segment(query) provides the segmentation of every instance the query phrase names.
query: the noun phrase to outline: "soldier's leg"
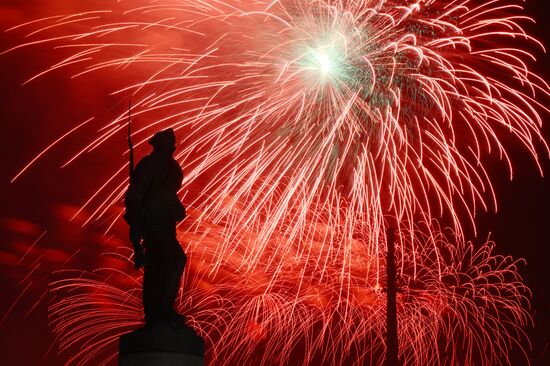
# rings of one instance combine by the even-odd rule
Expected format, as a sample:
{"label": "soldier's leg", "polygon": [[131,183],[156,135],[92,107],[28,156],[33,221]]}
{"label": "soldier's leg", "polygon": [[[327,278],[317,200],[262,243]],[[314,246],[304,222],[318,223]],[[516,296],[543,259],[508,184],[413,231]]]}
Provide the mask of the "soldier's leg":
{"label": "soldier's leg", "polygon": [[143,302],[145,317],[145,324],[150,325],[161,320],[161,307],[163,272],[163,263],[158,261],[158,260],[155,256],[147,255],[147,263],[144,270],[143,285]]}
{"label": "soldier's leg", "polygon": [[162,308],[161,310],[166,320],[171,321],[183,320],[174,309],[174,304],[180,288],[181,279],[187,259],[187,258],[176,239],[175,242],[169,251],[170,255],[168,260],[164,269],[164,282],[162,298]]}

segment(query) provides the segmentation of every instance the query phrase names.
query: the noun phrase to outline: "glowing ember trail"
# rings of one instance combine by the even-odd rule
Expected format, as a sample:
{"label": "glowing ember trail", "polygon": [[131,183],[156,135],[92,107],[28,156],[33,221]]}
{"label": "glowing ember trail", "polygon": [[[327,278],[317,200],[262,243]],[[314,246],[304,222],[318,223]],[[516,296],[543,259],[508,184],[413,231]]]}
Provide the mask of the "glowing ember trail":
{"label": "glowing ember trail", "polygon": [[[482,159],[493,150],[513,169],[501,136],[523,146],[538,163],[537,148],[549,149],[541,136],[542,113],[548,111],[539,100],[550,95],[549,85],[528,70],[529,46],[542,44],[523,32],[520,2],[512,0],[320,1],[307,0],[265,1],[113,1],[111,8],[45,18],[13,28],[9,32],[26,32],[25,42],[4,52],[51,43],[61,59],[29,81],[63,69],[77,81],[88,78],[109,78],[120,84],[111,92],[125,102],[132,97],[136,149],[145,152],[144,142],[159,129],[173,127],[182,142],[176,154],[186,174],[182,196],[191,213],[180,234],[191,259],[180,304],[197,330],[207,338],[212,365],[324,364],[380,364],[385,345],[384,226],[391,225],[398,229],[398,268],[402,290],[398,295],[400,352],[407,365],[448,364],[505,365],[513,345],[526,346],[522,328],[529,324],[527,289],[522,283],[513,260],[492,255],[490,244],[477,249],[464,241],[464,227],[475,228],[475,211],[496,208],[496,199]],[[70,293],[52,306],[51,313],[64,350],[85,344],[71,361],[81,364],[110,363],[116,336],[140,322],[138,283],[122,288],[100,278],[70,274],[54,284],[54,293]],[[87,223],[109,219],[108,228],[120,222],[120,202],[128,181],[124,155],[118,167],[82,207]],[[127,129],[122,109],[100,128],[85,148],[68,154],[66,166],[87,152],[120,144]],[[437,221],[442,222],[455,234],[450,239],[441,234]],[[44,150],[21,173],[32,167]]]}

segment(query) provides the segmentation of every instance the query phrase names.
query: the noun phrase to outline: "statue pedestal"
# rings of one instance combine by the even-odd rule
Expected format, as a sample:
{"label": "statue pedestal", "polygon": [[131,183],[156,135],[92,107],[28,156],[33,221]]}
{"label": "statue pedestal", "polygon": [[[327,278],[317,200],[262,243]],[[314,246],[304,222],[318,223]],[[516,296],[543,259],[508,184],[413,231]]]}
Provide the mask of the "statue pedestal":
{"label": "statue pedestal", "polygon": [[197,335],[192,328],[185,326],[178,330],[177,332],[165,324],[159,323],[150,328],[141,328],[137,330],[126,334],[120,337],[119,342],[119,366],[204,366],[204,342],[202,338]]}

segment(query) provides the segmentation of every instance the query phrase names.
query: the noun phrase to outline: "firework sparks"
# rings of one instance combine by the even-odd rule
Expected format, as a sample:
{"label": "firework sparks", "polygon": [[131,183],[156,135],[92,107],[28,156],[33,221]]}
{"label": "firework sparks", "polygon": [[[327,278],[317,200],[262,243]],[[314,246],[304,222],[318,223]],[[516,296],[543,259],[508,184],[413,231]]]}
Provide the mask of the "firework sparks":
{"label": "firework sparks", "polygon": [[[522,336],[517,325],[526,324],[524,288],[513,267],[502,267],[506,261],[499,259],[491,266],[491,251],[484,245],[466,269],[460,259],[476,252],[462,244],[464,224],[475,229],[475,211],[496,207],[496,198],[481,157],[495,150],[513,172],[501,135],[510,136],[538,161],[537,144],[549,151],[540,133],[541,111],[548,111],[536,98],[549,96],[549,85],[528,69],[526,61],[533,57],[523,43],[542,45],[521,29],[522,16],[508,15],[519,8],[515,1],[387,1],[310,1],[201,2],[185,1],[119,2],[113,8],[45,18],[10,29],[11,33],[28,30],[27,41],[6,51],[52,43],[62,57],[49,68],[30,78],[28,82],[64,69],[76,79],[112,74],[122,85],[111,91],[113,95],[133,98],[137,149],[158,129],[172,127],[183,138],[176,155],[187,175],[181,192],[194,215],[184,230],[187,244],[201,266],[194,269],[189,302],[213,305],[212,295],[227,307],[230,317],[196,325],[206,333],[218,333],[219,345],[211,355],[220,364],[252,362],[262,347],[262,363],[289,362],[286,358],[298,343],[304,365],[322,356],[329,344],[336,349],[324,362],[377,360],[381,353],[384,311],[379,301],[384,267],[380,235],[388,221],[399,229],[399,266],[404,276],[423,284],[419,300],[402,296],[402,355],[413,364],[425,364],[437,359],[437,337],[449,337],[472,352],[461,353],[458,345],[446,361],[470,363],[481,357],[483,364],[506,362],[507,342]],[[86,222],[110,220],[110,228],[120,216],[118,206],[127,184],[126,169],[119,166],[81,208],[92,210]],[[84,154],[109,145],[126,132],[123,113],[106,122],[87,146],[68,157],[66,166]],[[431,228],[435,218],[449,223],[456,235],[456,245],[440,249],[438,231]],[[82,298],[76,297],[52,313],[62,320],[72,319]],[[49,145],[20,172],[24,172],[54,145]],[[509,330],[493,319],[512,319]],[[487,288],[468,282],[483,277]],[[456,291],[456,286],[471,287],[473,292]],[[519,46],[506,46],[514,38],[522,41]],[[445,279],[454,279],[461,285],[449,286]],[[81,329],[77,340],[91,336]],[[66,326],[58,322],[58,332],[67,332]],[[485,331],[478,325],[490,323],[491,330]],[[197,289],[217,287],[215,292]],[[484,275],[475,271],[487,267]]]}
{"label": "firework sparks", "polygon": [[[212,364],[322,364],[341,365],[346,364],[383,363],[386,295],[383,289],[385,278],[376,276],[376,262],[384,262],[384,257],[374,257],[366,252],[367,247],[359,240],[345,244],[354,255],[347,267],[347,273],[338,273],[336,266],[325,268],[314,262],[313,257],[297,256],[291,261],[273,254],[276,261],[283,261],[287,264],[274,275],[268,261],[264,261],[246,276],[234,270],[236,264],[244,265],[248,260],[245,251],[236,251],[231,258],[232,263],[221,266],[212,277],[204,274],[210,269],[202,263],[212,263],[217,255],[217,241],[211,240],[191,251],[191,265],[185,278],[186,293],[178,299],[178,308],[188,316],[189,321],[211,344],[209,355]],[[510,333],[515,333],[518,341],[527,339],[522,329],[531,322],[527,309],[529,292],[517,272],[517,262],[510,258],[493,254],[494,245],[488,242],[477,249],[470,243],[452,242],[444,235],[439,233],[422,239],[418,246],[427,249],[419,255],[419,271],[412,267],[412,258],[402,257],[398,263],[400,267],[398,305],[401,357],[409,364],[500,364],[511,350]],[[141,288],[139,280],[111,267],[105,267],[90,273],[58,273],[61,279],[53,283],[55,299],[50,309],[54,328],[61,335],[60,344],[66,349],[78,344],[84,344],[71,360],[77,364],[107,364],[115,357],[118,337],[141,324]],[[337,251],[326,248],[320,242],[312,246],[313,251],[323,251],[328,262],[342,260]],[[130,249],[122,249],[105,255],[114,258],[127,258]],[[298,283],[295,279],[295,268],[304,268]],[[218,227],[217,232],[222,236],[223,228]],[[188,234],[187,241],[194,239]]]}

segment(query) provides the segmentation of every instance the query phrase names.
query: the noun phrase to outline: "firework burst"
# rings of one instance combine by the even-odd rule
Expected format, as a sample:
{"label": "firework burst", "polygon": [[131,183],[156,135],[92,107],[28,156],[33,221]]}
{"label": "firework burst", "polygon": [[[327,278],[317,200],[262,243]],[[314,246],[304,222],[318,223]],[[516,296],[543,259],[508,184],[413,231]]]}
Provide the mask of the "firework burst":
{"label": "firework burst", "polygon": [[[337,249],[324,248],[321,241],[312,246],[312,257],[297,256],[291,260],[273,254],[273,260],[286,263],[275,275],[267,260],[245,275],[234,269],[249,262],[243,250],[232,254],[232,263],[221,266],[214,275],[205,274],[211,269],[203,263],[213,263],[219,250],[216,239],[190,251],[192,260],[184,281],[185,292],[179,299],[177,306],[210,344],[209,355],[212,364],[291,364],[308,365],[383,364],[385,348],[386,310],[385,278],[376,274],[377,262],[384,262],[384,257],[373,257],[359,239],[346,245],[352,252],[354,259],[346,265],[335,263],[325,267],[314,262],[313,258],[325,257],[328,263],[342,261]],[[510,340],[520,343],[528,339],[522,330],[531,322],[527,309],[529,293],[517,271],[518,261],[492,253],[495,246],[489,242],[476,249],[472,243],[453,242],[453,236],[440,233],[428,236],[416,235],[422,242],[417,245],[426,249],[417,260],[419,269],[412,268],[413,258],[401,257],[398,262],[400,290],[398,297],[398,307],[401,357],[408,364],[422,365],[437,364],[484,364],[491,365],[504,363],[514,345]],[[118,337],[142,323],[140,280],[110,266],[92,272],[58,273],[61,279],[52,283],[54,300],[50,308],[54,329],[60,336],[60,344],[64,350],[81,345],[70,361],[76,364],[107,364],[115,358]],[[128,258],[129,249],[121,249],[104,255],[119,260]],[[185,239],[193,243],[193,237],[188,233]],[[346,267],[346,273],[337,272],[339,267]],[[302,274],[297,278],[297,268]]]}
{"label": "firework burst", "polygon": [[[57,62],[28,81],[62,69],[72,73],[75,80],[109,74],[122,82],[111,94],[133,100],[138,148],[159,128],[174,127],[182,142],[176,154],[186,173],[182,195],[192,214],[185,227],[185,242],[196,261],[188,285],[191,309],[206,304],[231,315],[196,324],[204,334],[216,334],[217,344],[211,355],[218,364],[287,362],[294,351],[304,365],[315,360],[330,363],[377,361],[382,353],[384,308],[380,303],[384,264],[383,227],[389,223],[399,229],[399,258],[402,275],[422,286],[418,296],[400,297],[402,354],[411,364],[442,363],[505,362],[510,343],[522,338],[519,325],[526,323],[524,287],[507,261],[493,257],[487,245],[477,251],[462,243],[464,224],[475,229],[474,214],[497,204],[482,157],[495,150],[513,169],[501,136],[511,137],[538,161],[537,142],[548,152],[540,133],[542,105],[535,99],[549,96],[549,85],[528,69],[526,61],[532,57],[526,45],[540,44],[522,30],[517,1],[352,1],[181,1],[118,2],[111,8],[50,17],[12,28],[12,33],[31,28],[26,42],[7,51],[50,43],[61,56]],[[82,207],[91,210],[86,222],[109,219],[113,226],[121,215],[118,206],[127,184],[126,168],[120,165]],[[68,165],[85,153],[117,143],[126,128],[123,112],[106,122],[87,146],[66,159]],[[439,230],[432,229],[435,218],[451,225],[456,237],[441,250]],[[76,315],[80,296],[52,313],[65,321]],[[443,336],[456,342],[447,359],[436,345]],[[36,157],[63,141],[61,137]],[[81,340],[94,334],[82,331]],[[36,158],[13,179],[27,171]]]}

